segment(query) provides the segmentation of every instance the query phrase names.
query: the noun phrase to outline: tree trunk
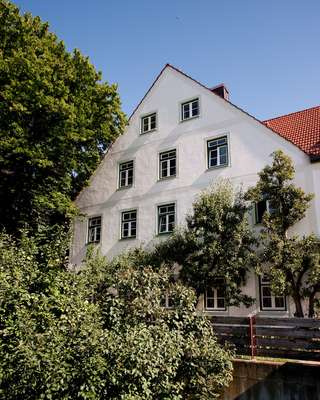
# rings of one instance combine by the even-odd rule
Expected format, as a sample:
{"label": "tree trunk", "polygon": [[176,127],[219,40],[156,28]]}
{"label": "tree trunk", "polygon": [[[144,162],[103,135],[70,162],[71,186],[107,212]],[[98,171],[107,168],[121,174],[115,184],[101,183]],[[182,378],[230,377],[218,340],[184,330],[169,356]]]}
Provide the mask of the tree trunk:
{"label": "tree trunk", "polygon": [[313,289],[309,296],[309,300],[308,315],[309,318],[313,318],[315,316],[315,312],[314,308],[315,306],[316,294],[319,292],[320,288],[320,284],[316,284],[313,288]]}
{"label": "tree trunk", "polygon": [[309,318],[313,318],[315,314],[314,310],[315,298],[315,294],[317,293],[313,292],[312,292],[309,297],[309,301],[308,316]]}
{"label": "tree trunk", "polygon": [[296,294],[292,296],[294,301],[296,310],[295,311],[295,317],[301,318],[305,317],[304,316],[302,305],[302,299],[300,295],[298,294]]}

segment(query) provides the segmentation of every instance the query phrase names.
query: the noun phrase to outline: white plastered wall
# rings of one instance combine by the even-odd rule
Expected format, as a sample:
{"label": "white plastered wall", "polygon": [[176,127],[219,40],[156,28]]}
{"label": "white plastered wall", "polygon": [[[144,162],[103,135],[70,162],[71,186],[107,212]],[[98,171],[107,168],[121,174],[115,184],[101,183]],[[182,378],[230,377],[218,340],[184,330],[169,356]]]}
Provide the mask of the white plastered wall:
{"label": "white plastered wall", "polygon": [[[242,185],[244,189],[255,184],[258,178],[257,173],[271,161],[270,154],[277,149],[281,149],[293,159],[296,170],[296,184],[300,186],[307,192],[316,192],[316,198],[305,219],[297,224],[296,232],[301,234],[319,231],[319,202],[320,196],[319,185],[315,188],[316,182],[319,182],[320,164],[311,164],[307,156],[292,144],[286,141],[254,119],[187,77],[168,66],[163,72],[132,117],[124,135],[118,138],[91,179],[90,185],[82,191],[76,202],[81,211],[89,217],[98,215],[102,216],[101,252],[111,258],[133,246],[150,245],[160,238],[156,237],[157,204],[176,202],[177,224],[183,224],[187,213],[191,211],[193,201],[200,191],[220,178],[228,178],[236,185]],[[207,170],[206,140],[222,135],[228,135],[230,158],[230,164],[226,167]],[[158,152],[177,148],[177,178],[162,181],[158,180]],[[80,265],[86,251],[87,227],[87,218],[75,222],[72,262]],[[138,227],[136,239],[120,240],[120,215],[122,210],[138,209]],[[134,159],[134,186],[127,189],[118,190],[118,163]],[[200,101],[200,116],[180,123],[180,108],[181,102],[198,97]],[[140,116],[157,111],[158,127],[154,132],[140,135]],[[245,291],[252,295],[257,295],[257,279],[250,276]],[[227,313],[248,313],[247,309],[230,308]]]}

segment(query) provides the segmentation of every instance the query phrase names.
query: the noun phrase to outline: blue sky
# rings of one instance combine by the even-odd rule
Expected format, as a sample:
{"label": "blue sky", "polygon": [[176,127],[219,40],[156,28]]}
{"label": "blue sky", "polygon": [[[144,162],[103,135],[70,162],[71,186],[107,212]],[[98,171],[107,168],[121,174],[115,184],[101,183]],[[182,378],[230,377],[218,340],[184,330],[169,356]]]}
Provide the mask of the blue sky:
{"label": "blue sky", "polygon": [[310,107],[320,104],[320,0],[158,0],[14,0],[23,12],[28,11],[49,22],[51,29],[65,42],[68,49],[78,48],[83,54],[87,55],[98,70],[102,71],[103,79],[118,84],[124,111],[129,115],[140,100],[164,65],[169,62],[205,85],[212,86],[224,81],[230,91],[231,101],[258,118],[264,119]]}

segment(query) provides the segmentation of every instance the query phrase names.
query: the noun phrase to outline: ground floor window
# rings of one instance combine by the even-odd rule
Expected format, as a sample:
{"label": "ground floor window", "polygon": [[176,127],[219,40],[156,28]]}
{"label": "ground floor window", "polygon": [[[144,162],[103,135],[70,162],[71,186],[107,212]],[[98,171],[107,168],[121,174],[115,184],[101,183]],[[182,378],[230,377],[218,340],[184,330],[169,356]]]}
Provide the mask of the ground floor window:
{"label": "ground floor window", "polygon": [[162,307],[170,309],[174,308],[174,302],[172,296],[171,297],[170,293],[166,292],[161,299],[161,305]]}
{"label": "ground floor window", "polygon": [[261,310],[272,310],[279,311],[286,310],[286,301],[285,296],[278,296],[273,294],[271,288],[269,276],[264,274],[260,279],[260,302]]}
{"label": "ground floor window", "polygon": [[219,286],[206,289],[204,299],[204,305],[206,310],[215,310],[222,311],[226,310],[225,291],[224,287],[220,284]]}

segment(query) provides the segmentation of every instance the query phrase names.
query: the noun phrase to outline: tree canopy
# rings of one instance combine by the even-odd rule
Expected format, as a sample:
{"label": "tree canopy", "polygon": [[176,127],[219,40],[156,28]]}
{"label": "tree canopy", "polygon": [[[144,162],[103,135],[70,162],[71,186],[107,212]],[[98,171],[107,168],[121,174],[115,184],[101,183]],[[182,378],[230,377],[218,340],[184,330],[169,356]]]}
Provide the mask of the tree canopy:
{"label": "tree canopy", "polygon": [[229,181],[221,181],[200,193],[193,205],[193,211],[186,217],[186,225],[177,229],[171,237],[157,245],[144,262],[158,265],[164,262],[171,264],[178,263],[181,267],[179,274],[183,282],[196,290],[198,294],[203,293],[207,287],[223,286],[225,290],[225,298],[228,305],[251,304],[252,299],[242,293],[241,287],[245,284],[248,271],[255,265],[256,258],[255,251],[256,241],[248,221],[248,214],[249,206],[245,200],[242,191],[234,189]]}
{"label": "tree canopy", "polygon": [[320,290],[320,239],[312,234],[301,237],[294,234],[292,228],[298,222],[304,218],[313,196],[312,194],[307,194],[293,183],[295,172],[292,160],[280,150],[273,153],[273,160],[271,165],[267,165],[259,174],[259,180],[256,186],[247,192],[246,198],[256,202],[264,200],[268,202],[270,211],[265,212],[262,222],[263,228],[260,235],[261,252],[260,257],[261,267],[260,271],[270,275],[273,293],[292,296],[296,309],[295,315],[302,318],[304,314],[302,302],[305,298],[309,300],[309,317],[313,317],[316,295]]}
{"label": "tree canopy", "polygon": [[61,40],[49,31],[48,24],[42,23],[39,17],[33,17],[29,14],[20,15],[18,8],[7,0],[0,0],[0,191],[1,195],[0,218],[0,226],[10,232],[15,233],[22,228],[36,229],[38,225],[63,221],[67,215],[73,212],[72,201],[88,180],[100,161],[108,147],[123,130],[125,119],[120,107],[120,101],[116,86],[101,81],[101,75],[77,49],[70,54]]}
{"label": "tree canopy", "polygon": [[[90,254],[80,273],[70,273],[64,266],[64,256],[65,244],[63,240],[39,247],[36,240],[23,237],[19,244],[3,234],[0,238],[0,397],[9,400],[59,399],[63,400],[86,399],[127,399],[143,400],[154,399],[215,399],[232,377],[231,353],[217,344],[210,321],[196,312],[194,292],[173,281],[171,273],[165,268],[155,272],[151,267],[134,266],[129,256],[123,256],[112,262],[101,256]],[[164,295],[170,295],[175,308],[171,310],[165,309],[161,303]],[[41,263],[37,252],[45,252]]]}

